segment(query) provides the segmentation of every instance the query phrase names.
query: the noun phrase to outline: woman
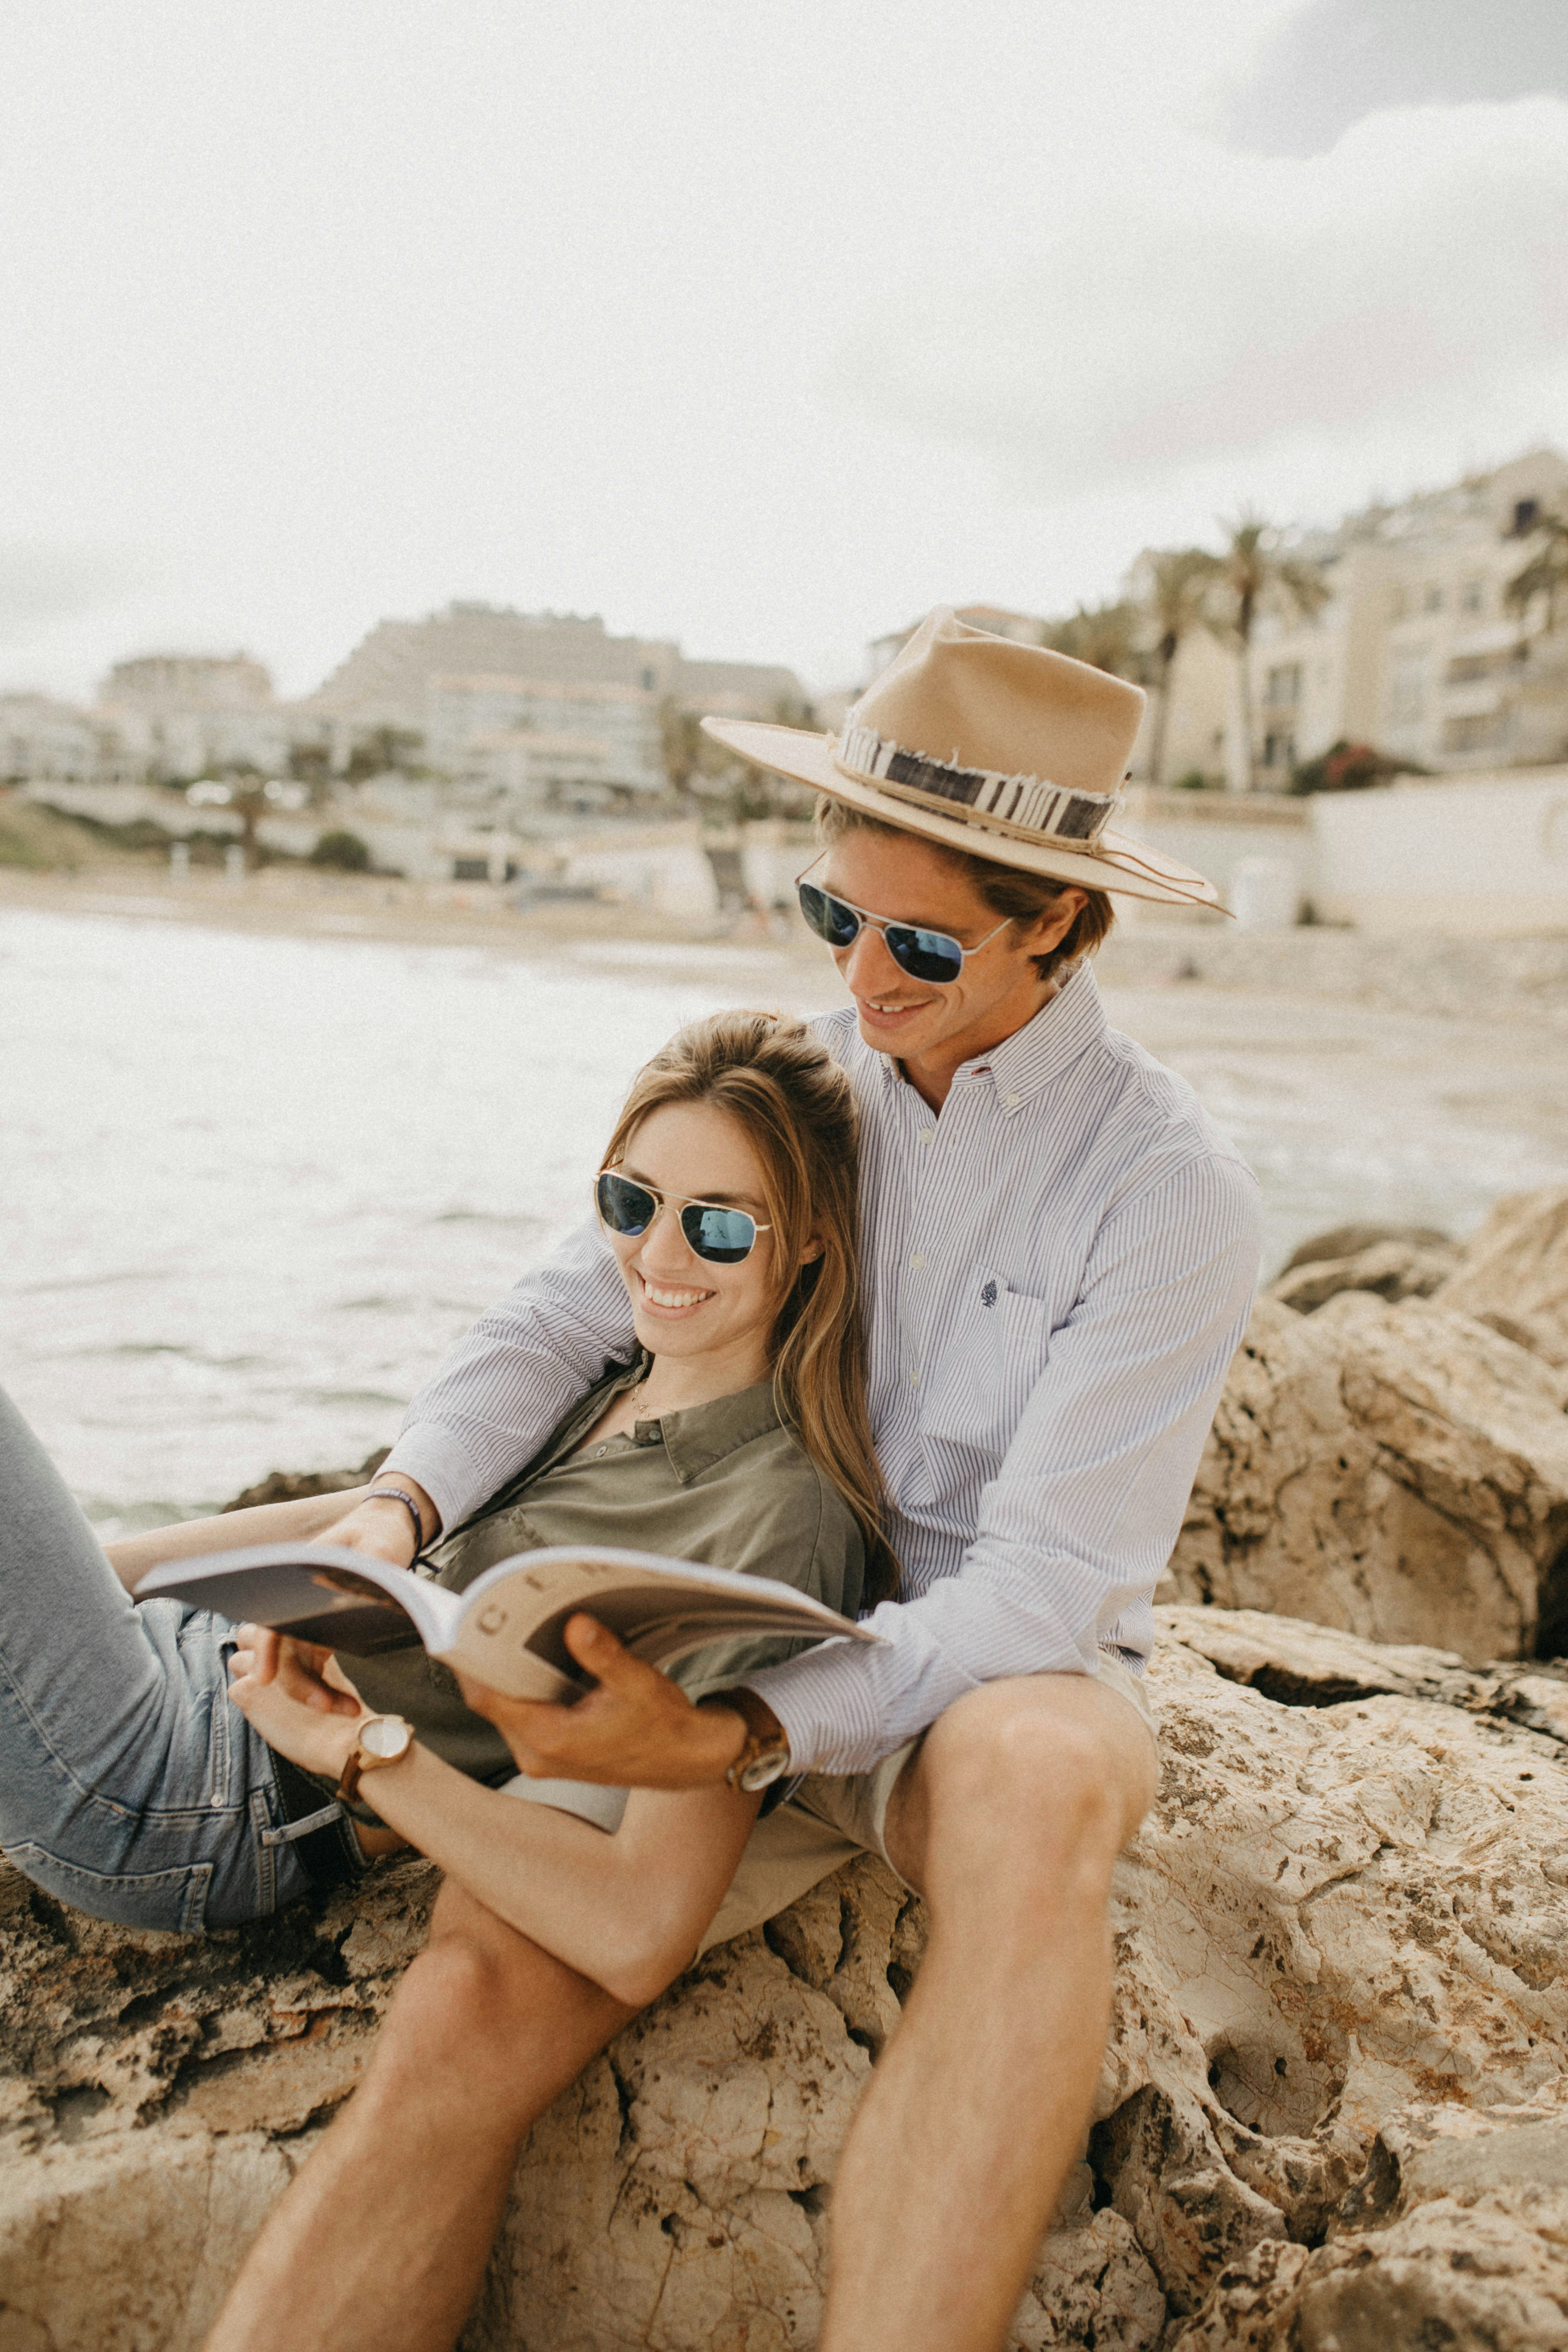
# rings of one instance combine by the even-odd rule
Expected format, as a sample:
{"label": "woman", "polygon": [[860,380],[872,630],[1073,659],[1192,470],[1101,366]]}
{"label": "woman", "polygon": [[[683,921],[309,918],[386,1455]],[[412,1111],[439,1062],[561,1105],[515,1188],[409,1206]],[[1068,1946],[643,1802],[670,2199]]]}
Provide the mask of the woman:
{"label": "woman", "polygon": [[[401,1843],[428,1853],[484,1906],[623,2000],[645,2002],[689,1961],[728,1884],[760,1801],[724,1785],[685,1792],[635,1791],[614,1837],[619,1792],[526,1781],[515,1792],[485,1783],[513,1776],[505,1745],[422,1653],[327,1666],[335,1699],[307,1705],[279,1673],[278,1639],[163,1601],[134,1611],[29,1433],[14,1418],[0,1427],[12,1512],[0,1543],[0,1846],[27,1875],[78,1907],[134,1925],[197,1928],[257,1916]],[[729,1013],[686,1029],[639,1075],[612,1137],[595,1201],[632,1309],[642,1355],[606,1372],[518,1478],[440,1549],[442,1577],[459,1588],[497,1559],[542,1542],[617,1541],[783,1579],[851,1613],[896,1580],[879,1530],[880,1492],[867,1425],[856,1280],[856,1159],[848,1081],[798,1022]],[[229,1544],[324,1533],[356,1498],[338,1496],[228,1516],[116,1546],[112,1562],[130,1585],[155,1560]],[[406,1718],[416,1735],[405,1755],[365,1783],[376,1810],[353,1830],[331,1795],[356,1745],[364,1706]],[[726,1644],[675,1668],[689,1697],[725,1686],[762,1662],[762,1646]],[[610,1637],[579,1619],[569,1637],[585,1660]]]}

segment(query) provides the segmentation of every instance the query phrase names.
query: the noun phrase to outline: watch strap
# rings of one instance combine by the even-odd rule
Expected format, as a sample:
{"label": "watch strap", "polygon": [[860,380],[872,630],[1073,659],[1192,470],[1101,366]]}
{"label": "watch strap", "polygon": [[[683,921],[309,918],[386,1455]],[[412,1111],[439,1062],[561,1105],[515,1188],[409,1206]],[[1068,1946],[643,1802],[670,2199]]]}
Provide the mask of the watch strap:
{"label": "watch strap", "polygon": [[738,1686],[717,1696],[718,1701],[741,1716],[748,1735],[741,1750],[725,1772],[725,1782],[731,1788],[751,1793],[768,1787],[789,1772],[791,1757],[787,1737],[766,1703],[746,1686]]}

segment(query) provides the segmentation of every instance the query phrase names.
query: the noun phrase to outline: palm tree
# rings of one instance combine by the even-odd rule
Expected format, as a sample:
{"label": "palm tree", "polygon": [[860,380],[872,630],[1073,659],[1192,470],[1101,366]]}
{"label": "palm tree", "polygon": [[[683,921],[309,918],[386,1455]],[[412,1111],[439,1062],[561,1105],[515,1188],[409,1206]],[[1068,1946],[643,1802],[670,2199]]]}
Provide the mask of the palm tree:
{"label": "palm tree", "polygon": [[1318,567],[1283,551],[1282,532],[1249,509],[1222,526],[1227,542],[1215,567],[1209,625],[1238,651],[1240,709],[1247,791],[1255,789],[1256,776],[1249,658],[1253,633],[1259,611],[1271,606],[1292,617],[1311,618],[1321,608],[1331,592]]}
{"label": "palm tree", "polygon": [[1152,683],[1158,690],[1149,766],[1149,781],[1157,787],[1163,782],[1164,749],[1169,708],[1171,671],[1182,641],[1203,622],[1220,559],[1197,546],[1154,551],[1146,566],[1148,591],[1143,610],[1154,631]]}
{"label": "palm tree", "polygon": [[1129,676],[1139,668],[1137,606],[1124,599],[1090,607],[1079,605],[1073,614],[1048,626],[1044,640],[1048,647],[1115,676]]}
{"label": "palm tree", "polygon": [[1568,586],[1568,518],[1547,512],[1537,520],[1532,534],[1540,543],[1527,565],[1508,583],[1504,601],[1522,618],[1538,594],[1545,598],[1544,635],[1551,635],[1555,629],[1557,599]]}

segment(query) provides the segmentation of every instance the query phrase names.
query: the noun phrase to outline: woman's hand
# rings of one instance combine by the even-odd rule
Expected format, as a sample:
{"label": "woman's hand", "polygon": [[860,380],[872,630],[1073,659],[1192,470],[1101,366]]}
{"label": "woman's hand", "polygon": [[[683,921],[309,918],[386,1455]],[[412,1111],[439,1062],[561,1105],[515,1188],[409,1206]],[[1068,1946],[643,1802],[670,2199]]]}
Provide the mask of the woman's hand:
{"label": "woman's hand", "polygon": [[[302,1768],[336,1779],[340,1777],[353,1749],[364,1708],[361,1698],[330,1652],[310,1652],[320,1665],[301,1683],[305,1695],[298,1696],[279,1672],[276,1651],[306,1647],[284,1642],[267,1629],[247,1624],[239,1628],[239,1643],[231,1658],[230,1699],[271,1747]],[[310,1695],[319,1690],[329,1695],[330,1706]]]}
{"label": "woman's hand", "polygon": [[[350,1510],[324,1528],[315,1540],[366,1552],[398,1567],[409,1568],[416,1553],[412,1518],[405,1504],[386,1494],[377,1495],[373,1489]],[[417,1482],[398,1472],[395,1479],[417,1507],[426,1540],[434,1541],[442,1519],[433,1501]]]}
{"label": "woman's hand", "polygon": [[324,1714],[357,1716],[363,1709],[356,1692],[335,1664],[333,1653],[324,1646],[303,1643],[251,1623],[238,1629],[247,1664],[246,1674],[259,1687],[274,1685],[295,1702]]}
{"label": "woman's hand", "polygon": [[[294,1700],[322,1712],[341,1714],[358,1701],[343,1701],[342,1678],[336,1687],[325,1670],[333,1653],[322,1646],[305,1643],[252,1625],[243,1629],[254,1658],[253,1671],[258,1685],[277,1681]],[[408,1568],[415,1551],[412,1520],[405,1507],[395,1500],[372,1494],[312,1536],[311,1540],[363,1551],[395,1567]],[[418,1505],[423,1527],[439,1528],[439,1517],[432,1501],[416,1482],[398,1477]]]}
{"label": "woman's hand", "polygon": [[612,1786],[683,1790],[719,1782],[745,1745],[746,1725],[737,1710],[714,1704],[697,1708],[665,1675],[630,1655],[613,1633],[587,1614],[576,1614],[565,1624],[564,1640],[574,1658],[594,1676],[598,1686],[573,1706],[516,1700],[467,1677],[458,1676],[465,1702],[500,1729],[521,1771],[535,1777],[565,1777]]}

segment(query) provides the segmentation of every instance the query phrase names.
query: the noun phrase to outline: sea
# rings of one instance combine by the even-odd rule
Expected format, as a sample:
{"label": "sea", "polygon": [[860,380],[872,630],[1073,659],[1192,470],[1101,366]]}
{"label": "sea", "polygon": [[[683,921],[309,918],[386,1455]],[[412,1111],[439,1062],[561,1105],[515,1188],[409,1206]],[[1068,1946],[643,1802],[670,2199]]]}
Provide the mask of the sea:
{"label": "sea", "polygon": [[[598,1156],[634,1069],[682,1021],[723,1003],[787,1005],[812,1013],[841,1000],[832,967],[785,947],[585,940],[531,953],[525,941],[455,946],[244,931],[145,915],[0,909],[0,1376],[105,1538],[213,1507],[272,1468],[346,1467],[393,1439],[407,1400],[468,1325],[585,1216]],[[1110,1019],[1184,1076],[1258,1170],[1267,1207],[1269,1272],[1306,1236],[1354,1218],[1412,1221],[1463,1234],[1507,1192],[1568,1180],[1568,1100],[1561,1035],[1510,1019],[1452,1021],[1342,1001],[1227,992],[1177,982],[1105,991]]]}

